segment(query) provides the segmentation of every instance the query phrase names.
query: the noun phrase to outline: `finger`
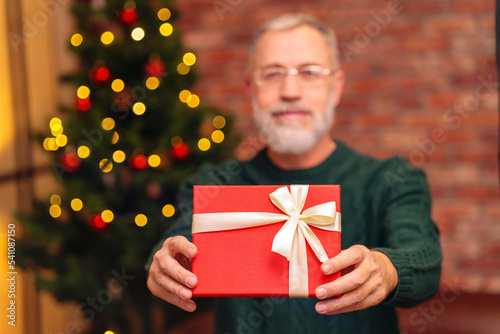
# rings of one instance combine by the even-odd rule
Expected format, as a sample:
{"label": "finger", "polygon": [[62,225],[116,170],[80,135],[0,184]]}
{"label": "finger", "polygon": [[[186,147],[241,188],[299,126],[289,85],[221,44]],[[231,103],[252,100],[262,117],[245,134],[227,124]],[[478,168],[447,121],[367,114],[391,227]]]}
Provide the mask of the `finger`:
{"label": "finger", "polygon": [[177,255],[177,254],[181,254],[190,259],[194,258],[197,254],[197,250],[196,246],[183,236],[175,236],[165,240],[165,244],[170,251],[173,257]]}
{"label": "finger", "polygon": [[176,281],[190,288],[194,288],[197,284],[197,278],[194,274],[184,267],[175,259],[167,254],[168,255],[157,252],[159,253],[155,254],[153,263],[157,263],[160,271],[165,275],[172,278]]}
{"label": "finger", "polygon": [[339,271],[355,265],[363,260],[365,256],[362,246],[356,245],[342,251],[336,256],[324,262],[321,267],[322,271],[326,275],[332,274]]}
{"label": "finger", "polygon": [[193,312],[196,307],[193,301],[190,300],[192,296],[191,290],[167,276],[160,272],[156,276],[153,274],[148,277],[147,285],[150,290],[154,295],[187,311]]}
{"label": "finger", "polygon": [[369,274],[362,269],[364,268],[358,268],[347,274],[338,278],[334,281],[323,285],[318,286],[315,292],[316,297],[320,299],[324,299],[329,298],[336,296],[342,295],[348,292],[358,288],[366,283],[369,278]]}
{"label": "finger", "polygon": [[164,289],[154,283],[149,283],[148,279],[148,286],[151,291],[155,296],[184,310],[189,312],[193,312],[196,308],[196,304],[191,300],[186,300],[176,295],[171,293]]}
{"label": "finger", "polygon": [[355,311],[367,308],[368,307],[376,305],[382,301],[380,294],[377,290],[373,290],[372,292],[368,294],[360,289],[356,289],[347,293],[343,296],[339,298],[326,300],[318,302],[315,307],[316,311],[321,314],[329,314],[327,315],[337,314]]}

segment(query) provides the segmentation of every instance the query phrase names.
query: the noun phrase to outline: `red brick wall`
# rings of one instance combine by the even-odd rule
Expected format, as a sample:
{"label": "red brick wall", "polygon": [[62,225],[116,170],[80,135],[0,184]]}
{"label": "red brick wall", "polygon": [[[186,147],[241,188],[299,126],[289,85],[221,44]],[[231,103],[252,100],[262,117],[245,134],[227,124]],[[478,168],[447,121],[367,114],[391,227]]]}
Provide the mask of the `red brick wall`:
{"label": "red brick wall", "polygon": [[[298,11],[313,14],[330,24],[336,31],[340,42],[342,67],[347,72],[347,81],[342,102],[338,108],[334,136],[361,151],[379,157],[399,154],[427,172],[434,201],[433,216],[439,226],[444,254],[443,281],[469,291],[500,292],[500,211],[498,169],[496,160],[498,136],[498,109],[494,30],[494,1],[478,0],[408,1],[388,0],[323,0],[311,2],[284,0],[277,1],[247,0],[181,0],[179,6],[182,16],[178,26],[183,30],[185,46],[198,55],[197,69],[201,78],[194,90],[204,103],[238,115],[239,131],[254,139],[250,116],[250,107],[245,95],[242,79],[246,64],[247,50],[253,29],[257,24],[280,13]],[[241,153],[251,153],[247,146]]]}

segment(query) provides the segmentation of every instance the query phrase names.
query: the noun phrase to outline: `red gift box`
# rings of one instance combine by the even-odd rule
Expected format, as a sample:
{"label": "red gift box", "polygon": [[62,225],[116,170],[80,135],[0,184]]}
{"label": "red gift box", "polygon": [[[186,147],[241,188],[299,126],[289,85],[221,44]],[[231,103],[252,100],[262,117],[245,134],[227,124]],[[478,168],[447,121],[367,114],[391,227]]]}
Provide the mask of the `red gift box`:
{"label": "red gift box", "polygon": [[198,278],[198,284],[193,290],[193,297],[284,297],[313,297],[315,290],[318,286],[332,281],[340,276],[340,272],[330,275],[324,275],[320,268],[322,262],[338,254],[341,250],[340,223],[340,185],[293,185],[289,187],[283,186],[194,186],[193,211],[193,243],[198,247],[198,253],[192,263],[192,271]]}

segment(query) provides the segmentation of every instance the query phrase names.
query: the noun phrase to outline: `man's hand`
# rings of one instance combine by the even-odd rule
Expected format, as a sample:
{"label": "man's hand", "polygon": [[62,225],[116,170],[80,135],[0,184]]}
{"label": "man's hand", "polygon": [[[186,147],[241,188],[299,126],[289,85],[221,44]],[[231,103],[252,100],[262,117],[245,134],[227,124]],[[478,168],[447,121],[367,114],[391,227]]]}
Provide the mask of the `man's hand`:
{"label": "man's hand", "polygon": [[341,252],[341,253],[322,264],[322,270],[325,275],[331,274],[352,267],[352,271],[342,276],[333,282],[319,286],[315,292],[317,298],[322,299],[332,298],[333,296],[342,295],[341,297],[321,301],[316,304],[316,311],[321,314],[335,314],[353,311],[362,309],[379,304],[394,290],[398,282],[398,277],[396,269],[389,258],[383,253],[376,251],[372,251],[361,245],[355,245]]}
{"label": "man's hand", "polygon": [[190,271],[192,259],[197,255],[197,247],[182,236],[174,236],[166,240],[161,248],[155,255],[149,271],[149,275],[147,285],[151,292],[156,296],[187,311],[192,312],[196,309],[196,304],[191,300],[192,294],[191,289],[195,287],[198,281],[196,276]]}

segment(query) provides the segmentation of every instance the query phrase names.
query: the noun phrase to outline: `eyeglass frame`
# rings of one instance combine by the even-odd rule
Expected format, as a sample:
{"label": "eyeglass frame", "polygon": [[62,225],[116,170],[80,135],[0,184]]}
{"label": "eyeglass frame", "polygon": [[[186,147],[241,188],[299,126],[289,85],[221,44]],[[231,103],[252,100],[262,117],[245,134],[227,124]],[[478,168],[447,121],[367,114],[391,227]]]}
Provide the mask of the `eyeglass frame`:
{"label": "eyeglass frame", "polygon": [[[297,68],[287,68],[283,66],[275,65],[267,66],[256,69],[252,74],[252,76],[257,86],[262,87],[267,86],[262,81],[257,78],[258,73],[268,68],[273,68],[282,69],[284,73],[284,77],[283,77],[282,81],[275,83],[276,86],[282,85],[285,81],[288,75],[298,76],[298,78],[301,84],[305,83],[311,85],[315,85],[321,83],[323,78],[325,78],[334,74],[339,70],[337,69],[333,70],[322,66],[317,64],[308,64],[306,65],[302,65]],[[321,68],[321,75],[323,76],[316,81],[308,82],[301,79],[299,75],[301,68],[307,67],[309,66],[313,66]]]}

